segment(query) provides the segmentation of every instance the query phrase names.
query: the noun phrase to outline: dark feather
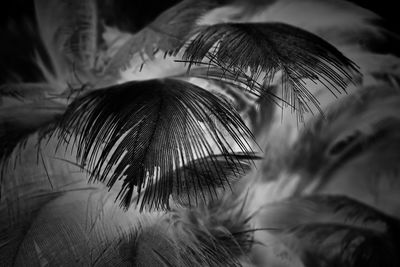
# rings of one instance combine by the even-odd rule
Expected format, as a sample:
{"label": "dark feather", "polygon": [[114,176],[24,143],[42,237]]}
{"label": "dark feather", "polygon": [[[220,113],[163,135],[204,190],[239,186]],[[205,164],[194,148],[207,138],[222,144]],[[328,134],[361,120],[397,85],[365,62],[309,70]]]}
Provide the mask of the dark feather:
{"label": "dark feather", "polygon": [[[219,153],[225,155],[227,161],[232,162],[232,168],[241,162],[232,154],[237,150],[246,154],[252,153],[253,136],[234,109],[215,95],[197,86],[179,80],[166,79],[127,83],[92,92],[72,103],[58,125],[59,142],[67,142],[77,136],[69,145],[78,147],[77,156],[79,161],[91,171],[90,178],[105,182],[111,188],[119,180],[123,179],[123,184],[119,196],[123,206],[128,207],[131,203],[135,187],[139,196],[143,189],[154,184],[164,177],[162,184],[147,202],[160,203],[173,190],[174,184],[182,183],[182,178],[175,169],[200,159],[205,159],[200,165],[207,166],[211,163],[217,164],[214,158],[208,156]],[[171,177],[170,181],[164,178]]]}
{"label": "dark feather", "polygon": [[186,73],[184,77],[191,77],[204,79],[213,82],[217,83],[222,86],[224,85],[233,86],[240,89],[246,94],[250,95],[254,97],[262,97],[266,92],[262,89],[263,85],[252,80],[253,79],[244,72],[238,73],[232,73],[225,69],[221,69],[220,67],[207,66],[205,67],[198,67],[191,69]]}
{"label": "dark feather", "polygon": [[[186,207],[197,206],[201,201],[207,203],[219,198],[223,193],[230,185],[250,171],[252,166],[252,161],[261,158],[255,155],[242,154],[236,153],[237,154],[219,155],[211,155],[207,157],[194,160],[176,169],[165,177],[161,177],[159,181],[147,187],[143,194],[142,203],[150,203],[150,209],[154,208],[169,208],[169,206],[163,207],[163,205],[168,205],[170,195],[175,202]],[[166,190],[162,190],[163,186],[169,181],[173,181],[173,186],[169,188],[169,192]],[[155,195],[162,192],[165,195]],[[174,178],[179,176],[179,180]]]}
{"label": "dark feather", "polygon": [[211,66],[220,68],[229,75],[236,77],[249,76],[251,81],[246,83],[257,91],[261,89],[258,84],[267,85],[271,84],[276,74],[281,71],[282,98],[301,114],[304,111],[309,110],[308,101],[316,107],[320,107],[318,101],[306,87],[303,79],[310,79],[323,85],[333,93],[342,93],[350,82],[354,82],[354,77],[359,75],[357,66],[334,47],[319,37],[296,27],[280,23],[227,23],[200,27],[193,39],[174,52],[176,54],[180,49],[185,48],[183,61],[189,63],[189,70],[192,65],[207,63]]}

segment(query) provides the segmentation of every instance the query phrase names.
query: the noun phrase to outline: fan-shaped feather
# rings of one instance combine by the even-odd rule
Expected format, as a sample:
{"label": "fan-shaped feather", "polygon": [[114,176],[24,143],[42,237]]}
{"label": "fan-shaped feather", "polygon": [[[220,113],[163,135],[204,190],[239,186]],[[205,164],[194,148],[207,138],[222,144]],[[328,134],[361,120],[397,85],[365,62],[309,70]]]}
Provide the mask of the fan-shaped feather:
{"label": "fan-shaped feather", "polygon": [[[211,93],[197,86],[178,80],[166,79],[138,82],[131,82],[92,92],[72,103],[58,125],[60,142],[68,142],[73,134],[78,137],[69,145],[75,145],[79,148],[77,154],[82,166],[87,166],[92,172],[90,178],[106,182],[110,188],[120,179],[124,179],[119,197],[125,207],[130,206],[135,186],[139,195],[146,186],[152,186],[161,180],[163,185],[156,188],[162,191],[156,192],[145,201],[159,203],[172,191],[180,190],[183,177],[174,170],[196,160],[199,165],[208,167],[212,163],[218,165],[215,158],[207,156],[220,153],[236,168],[240,161],[234,154],[235,150],[246,153],[252,152],[252,135],[239,116],[229,104]],[[200,183],[199,179],[191,182]],[[179,189],[172,188],[177,184]]]}
{"label": "fan-shaped feather", "polygon": [[263,89],[256,85],[270,84],[273,80],[276,73],[281,72],[282,97],[295,109],[301,112],[308,110],[308,101],[318,108],[318,101],[304,85],[302,80],[309,79],[322,84],[334,94],[342,92],[358,73],[356,65],[331,45],[317,36],[296,27],[280,23],[226,23],[200,27],[193,38],[185,47],[183,60],[189,63],[189,70],[192,65],[203,63],[218,67],[234,77],[240,77],[247,74],[251,79],[247,83],[252,88]]}

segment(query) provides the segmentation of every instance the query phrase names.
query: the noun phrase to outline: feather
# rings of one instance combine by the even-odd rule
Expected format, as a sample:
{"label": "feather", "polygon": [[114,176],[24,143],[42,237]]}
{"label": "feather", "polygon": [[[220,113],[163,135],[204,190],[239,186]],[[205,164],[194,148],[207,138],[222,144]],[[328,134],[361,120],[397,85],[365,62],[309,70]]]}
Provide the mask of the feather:
{"label": "feather", "polygon": [[[301,196],[284,199],[280,201],[265,204],[260,210],[257,215],[263,227],[269,227],[273,229],[289,229],[298,225],[304,225],[310,223],[319,223],[324,224],[328,223],[343,224],[372,229],[379,231],[396,232],[398,227],[398,220],[372,207],[361,202],[345,196],[337,195],[311,195],[309,196]],[[291,220],[286,219],[291,217]]]}
{"label": "feather", "polygon": [[[109,262],[113,265],[113,260],[122,260],[114,250],[104,250],[109,245],[116,248],[124,234],[135,223],[135,219],[140,217],[136,214],[132,216],[122,211],[114,201],[116,192],[110,191],[100,183],[88,186],[86,175],[63,161],[59,161],[52,158],[57,140],[50,140],[47,146],[42,145],[39,150],[39,155],[42,160],[37,161],[38,148],[34,138],[30,137],[26,147],[21,152],[21,163],[7,173],[2,182],[2,193],[0,201],[0,259],[3,266],[19,266],[47,264],[51,266],[68,266],[75,265],[75,259],[87,265],[94,261],[105,264]],[[55,156],[61,157],[62,152]]]}
{"label": "feather", "polygon": [[78,147],[77,156],[82,166],[87,166],[91,173],[90,178],[105,182],[110,188],[119,180],[124,178],[119,197],[125,207],[130,206],[135,186],[139,195],[144,188],[155,183],[162,177],[170,177],[175,179],[166,181],[161,189],[146,201],[158,203],[172,190],[175,180],[179,184],[182,178],[173,170],[200,158],[206,159],[202,165],[207,166],[209,160],[216,161],[210,155],[221,153],[225,155],[227,161],[239,163],[237,157],[232,156],[236,149],[246,154],[252,152],[252,135],[232,107],[214,95],[192,84],[171,79],[126,83],[92,92],[72,103],[58,124],[55,133],[61,143],[70,141],[72,136],[78,136],[70,145]]}
{"label": "feather", "polygon": [[48,84],[44,83],[19,83],[14,84],[5,84],[0,86],[0,107],[2,104],[2,100],[6,97],[15,99],[23,101],[26,100],[38,100],[43,99],[50,94],[55,92],[54,91],[53,87]]}
{"label": "feather", "polygon": [[37,131],[39,140],[48,133],[52,123],[65,112],[66,106],[55,101],[43,99],[44,100],[1,107],[0,108],[0,164],[1,174],[1,178],[8,167],[13,151],[19,146],[22,147],[27,139]]}
{"label": "feather", "polygon": [[346,40],[362,45],[373,37],[382,37],[380,32],[380,27],[374,24],[381,19],[378,15],[369,10],[363,8],[347,1],[339,0],[327,0],[323,1],[313,0],[288,0],[270,1],[264,0],[258,6],[253,4],[248,4],[249,1],[239,1],[234,5],[229,5],[213,10],[203,17],[199,24],[204,25],[209,25],[228,22],[257,23],[274,22],[278,22],[296,26],[321,37],[330,43],[336,46],[340,46],[346,44]]}
{"label": "feather", "polygon": [[335,48],[317,36],[292,26],[279,23],[227,23],[201,27],[194,38],[186,45],[183,60],[189,63],[189,69],[193,65],[202,63],[204,59],[210,60],[208,65],[218,67],[236,77],[247,73],[253,82],[250,86],[255,83],[270,84],[278,71],[282,71],[281,82],[284,98],[295,109],[301,112],[307,107],[306,101],[310,101],[318,108],[318,102],[303,84],[301,80],[308,79],[319,82],[328,88],[332,93],[336,92],[341,93],[358,73],[356,65],[342,54]]}
{"label": "feather", "polygon": [[94,64],[95,55],[97,50],[97,17],[96,2],[91,0],[83,2],[74,0],[54,1],[35,0],[36,15],[41,36],[49,54],[57,74],[65,74],[61,71],[59,73],[57,67],[64,63],[71,64],[71,66],[63,66],[70,68],[73,64],[80,69],[85,70],[92,68]]}
{"label": "feather", "polygon": [[[128,213],[122,211],[114,201],[107,189],[99,187],[86,187],[82,184],[76,189],[22,198],[17,202],[4,203],[1,215],[6,215],[8,210],[19,207],[14,212],[16,223],[2,223],[3,229],[1,237],[3,247],[0,254],[6,266],[14,266],[39,265],[44,262],[51,266],[97,265],[108,266],[129,266],[128,261],[122,253],[122,245],[128,242],[129,235],[135,234],[141,221],[146,219],[146,215],[141,215],[132,211]],[[39,203],[42,198],[47,201]],[[10,217],[1,217],[5,219]]]}
{"label": "feather", "polygon": [[[363,181],[367,182],[364,186],[373,181],[378,181],[382,178],[391,184],[395,186],[395,179],[398,168],[399,159],[398,154],[399,133],[398,124],[399,104],[400,96],[397,89],[383,85],[363,88],[352,95],[344,98],[329,107],[325,113],[324,117],[320,116],[313,119],[300,131],[297,140],[291,144],[287,144],[288,137],[272,133],[268,142],[266,160],[263,164],[267,173],[261,175],[265,181],[289,177],[299,176],[302,184],[298,186],[298,192],[316,192],[323,189],[328,182],[338,179],[345,181]],[[340,190],[349,186],[343,185]]]}
{"label": "feather", "polygon": [[[153,247],[157,247],[155,250],[158,257],[164,259],[165,264],[162,266],[240,266],[247,261],[246,255],[250,250],[253,244],[253,230],[249,222],[251,217],[243,207],[246,197],[229,194],[222,199],[216,201],[211,204],[202,204],[195,208],[191,209],[177,209],[168,214],[163,222],[164,231],[154,231],[154,229],[150,229],[146,232],[147,236],[154,235],[152,242],[147,242]],[[154,236],[156,232],[165,233],[169,236],[169,243],[176,246],[170,246],[174,249],[176,256],[171,257],[169,253],[172,249],[165,249],[165,246],[156,245],[160,242],[154,242],[156,237],[159,241],[159,235]],[[150,255],[148,257],[158,258]],[[144,252],[152,251],[149,249]]]}
{"label": "feather", "polygon": [[[377,17],[344,1],[287,0],[271,1],[232,1],[240,12],[235,18],[224,14],[219,19],[227,23],[196,28],[202,16],[227,1],[199,1],[187,0],[170,9],[125,44],[106,70],[112,72],[140,56],[147,60],[162,56],[157,49],[184,54],[183,62],[189,63],[188,82],[195,78],[208,79],[213,89],[203,89],[176,79],[153,80],[123,84],[86,92],[69,106],[41,97],[50,94],[44,87],[41,93],[20,85],[0,89],[0,99],[19,102],[14,106],[0,106],[0,161],[10,155],[26,138],[31,149],[35,147],[35,131],[41,139],[49,127],[58,126],[51,140],[57,142],[63,152],[71,148],[71,155],[62,154],[63,165],[54,164],[57,159],[38,153],[39,165],[26,160],[25,149],[21,155],[21,165],[7,172],[2,184],[2,197],[0,203],[0,262],[5,265],[72,266],[78,265],[137,266],[248,266],[260,258],[269,258],[261,266],[399,266],[399,169],[400,129],[399,125],[398,58],[394,56],[376,55],[363,50],[382,43],[384,36],[379,28],[366,21]],[[43,60],[38,62],[48,83],[52,84],[52,72],[63,90],[75,64],[77,77],[86,75],[86,70],[93,68],[97,38],[95,1],[80,3],[70,0],[48,3],[38,0],[36,4],[40,33],[49,52],[54,71],[47,71]],[[259,133],[269,144],[261,171],[239,180],[257,158],[253,152],[253,136],[243,123],[266,99],[301,112],[313,109],[309,102],[325,113],[320,93],[342,93],[353,82],[357,87],[358,69],[352,59],[367,78],[361,82],[368,86],[371,78],[375,87],[359,87],[360,91],[335,103],[324,116],[312,118],[297,138],[292,138],[292,132],[280,132],[275,129]],[[136,198],[143,206],[167,208],[171,197],[176,203],[165,215],[155,212],[147,213],[128,207]],[[65,163],[75,156],[81,169],[78,175],[66,172]],[[333,48],[313,33],[334,44],[363,51],[358,56],[341,47]],[[91,180],[102,181],[88,187],[86,172]],[[258,111],[279,114],[269,106]],[[120,209],[114,200],[119,198],[127,210]],[[284,188],[275,195],[270,192],[280,186]],[[199,63],[207,68],[190,69]],[[293,197],[284,200],[283,190]],[[232,184],[233,192],[223,190]],[[83,26],[77,31],[71,30],[77,25]],[[314,95],[312,83],[318,87]],[[307,195],[316,193],[337,195]],[[80,5],[86,7],[75,12]],[[244,184],[250,187],[247,194]],[[274,262],[270,257],[281,258]],[[311,30],[311,34],[299,29]]]}
{"label": "feather", "polygon": [[[157,221],[158,213],[146,214],[132,209],[128,212],[121,210],[115,200],[118,191],[108,189],[101,183],[88,186],[85,174],[81,172],[76,173],[76,169],[68,169],[64,162],[56,161],[50,157],[46,157],[45,161],[48,166],[48,173],[53,181],[53,187],[48,187],[48,182],[43,172],[43,167],[36,163],[36,151],[29,146],[23,155],[24,164],[9,174],[3,182],[4,193],[0,201],[0,259],[3,266],[23,266],[30,265],[69,266],[80,265],[91,266],[95,265],[106,266],[130,266],[128,259],[124,258],[123,246],[129,243],[129,237],[136,234],[140,225],[144,223],[150,225]],[[54,153],[53,146],[58,143],[52,140],[44,153]]]}
{"label": "feather", "polygon": [[[176,266],[180,267],[189,266],[208,266],[212,267],[223,266],[241,266],[238,255],[230,252],[213,236],[208,232],[180,222],[173,222],[166,219],[154,224],[144,226],[134,239],[128,243],[130,246],[126,248],[124,258],[128,258],[131,265],[142,266]],[[224,234],[229,237],[229,232]]]}
{"label": "feather", "polygon": [[305,266],[325,266],[329,267],[338,266],[346,266],[350,267],[363,266],[376,266],[382,264],[381,266],[388,266],[393,267],[399,265],[399,259],[397,255],[398,245],[395,240],[392,239],[390,235],[382,234],[372,230],[367,230],[354,227],[345,227],[340,225],[330,224],[308,224],[310,225],[299,226],[288,232],[295,235],[299,240],[301,247],[298,252]]}
{"label": "feather", "polygon": [[[1,262],[6,266],[12,265],[16,252],[17,253],[22,240],[29,229],[29,225],[35,217],[42,206],[63,194],[52,193],[54,194],[45,194],[32,197],[20,197],[21,202],[11,202],[2,200],[0,207],[1,220],[0,223],[1,227],[0,234],[0,245],[1,249],[0,258]],[[22,205],[25,208],[21,208]]]}
{"label": "feather", "polygon": [[258,84],[254,84],[253,88],[250,87],[251,81],[250,77],[243,73],[235,77],[224,71],[218,68],[208,67],[199,67],[190,70],[186,75],[177,75],[176,78],[184,79],[214,93],[224,98],[234,106],[257,139],[261,138],[265,133],[272,121],[273,116],[275,112],[275,106],[281,106],[279,102],[284,101],[277,93],[278,86],[270,86]]}
{"label": "feather", "polygon": [[279,240],[271,246],[279,247],[280,242],[291,251],[296,253],[301,259],[305,266],[378,266],[374,264],[385,262],[389,266],[397,266],[400,259],[395,252],[399,245],[398,238],[400,227],[399,221],[369,206],[350,198],[339,196],[330,196],[315,195],[311,196],[291,198],[265,205],[256,216],[259,220],[258,227],[271,228],[270,234]]}
{"label": "feather", "polygon": [[235,75],[225,70],[215,67],[208,66],[206,67],[198,67],[190,70],[185,74],[177,75],[177,77],[182,78],[198,78],[202,79],[211,84],[214,84],[215,91],[221,91],[228,88],[233,89],[240,89],[241,92],[236,93],[238,94],[240,93],[255,102],[257,98],[268,95],[268,91],[263,90],[263,85],[255,82],[252,82],[251,77],[243,73],[239,73]]}
{"label": "feather", "polygon": [[[252,167],[251,162],[261,158],[255,155],[238,154],[220,155],[211,155],[205,158],[200,158],[187,163],[187,164],[176,169],[171,173],[167,173],[167,177],[162,177],[155,183],[145,188],[142,199],[142,203],[150,203],[149,209],[162,207],[162,205],[168,204],[168,200],[171,195],[175,203],[187,207],[195,206],[204,201],[207,203],[219,197],[226,192],[226,187],[230,187],[234,182],[246,174]],[[167,181],[173,181],[173,185],[168,191],[159,189],[169,182]],[[165,193],[165,195],[155,196],[159,192]],[[174,178],[179,176],[179,181]]]}
{"label": "feather", "polygon": [[196,20],[205,13],[218,5],[217,1],[207,0],[203,1],[189,0],[184,0],[160,14],[153,22],[139,32],[135,34],[125,43],[111,60],[107,67],[109,71],[114,72],[124,68],[131,67],[131,61],[134,55],[140,53],[143,63],[149,59],[154,60],[154,54],[159,50],[166,52],[177,48],[185,41],[187,36],[196,26]]}
{"label": "feather", "polygon": [[[249,220],[245,211],[237,205],[242,201],[236,198],[216,203],[211,210],[204,206],[188,213],[186,209],[177,210],[173,213],[161,215],[157,213],[141,213],[137,210],[131,209],[127,212],[122,211],[114,201],[116,191],[109,192],[102,184],[88,187],[82,180],[70,188],[60,188],[51,193],[43,191],[36,193],[19,188],[20,196],[12,201],[1,200],[0,211],[2,221],[0,235],[2,248],[0,256],[6,266],[38,265],[43,264],[62,266],[80,265],[124,266],[240,266],[239,259],[250,248],[252,235],[247,230]],[[200,214],[206,215],[201,217],[196,216]]]}
{"label": "feather", "polygon": [[[260,260],[265,265],[281,255],[287,255],[286,261],[303,261],[304,266],[368,266],[366,261],[371,260],[370,266],[379,266],[379,260],[383,261],[382,266],[396,266],[399,260],[397,254],[393,252],[398,250],[398,223],[400,207],[398,199],[399,185],[399,104],[400,96],[397,88],[392,88],[386,85],[380,85],[361,89],[352,95],[344,98],[331,105],[325,113],[325,117],[319,116],[310,121],[300,130],[298,139],[293,142],[288,142],[288,136],[275,131],[271,131],[269,142],[260,172],[252,176],[256,182],[250,185],[252,198],[250,207],[255,210],[262,209],[256,217],[259,227],[286,229],[283,234],[283,243],[275,235],[273,230],[266,238],[265,245],[274,245],[271,249],[259,249],[272,259]],[[314,196],[309,194],[342,195],[352,199],[342,199],[337,196]],[[341,251],[346,243],[355,248]],[[288,201],[282,200],[285,196],[294,197]]]}
{"label": "feather", "polygon": [[[362,180],[371,182],[388,174],[385,179],[394,180],[389,177],[391,172],[397,177],[399,159],[398,155],[399,131],[398,105],[400,98],[397,89],[382,86],[378,88],[374,87],[365,89],[351,97],[344,99],[342,103],[334,105],[327,114],[326,119],[319,118],[309,126],[300,137],[294,148],[290,150],[293,157],[289,169],[297,170],[301,169],[307,173],[309,178],[321,179],[318,186],[314,190],[320,189],[328,182],[338,177],[351,177],[350,181],[356,181],[358,176]],[[362,171],[357,167],[369,162],[368,167],[364,167],[365,175],[361,175]]]}
{"label": "feather", "polygon": [[[248,203],[248,195],[232,192],[225,195],[220,199],[211,202],[207,204],[203,203],[196,207],[190,209],[182,210],[178,209],[172,212],[172,216],[177,229],[182,228],[190,229],[200,240],[202,236],[208,235],[213,238],[221,247],[234,256],[239,257],[245,257],[250,251],[253,245],[254,239],[254,233],[263,229],[254,229],[252,223],[252,214],[245,208]],[[196,233],[197,231],[205,233],[203,235]]]}

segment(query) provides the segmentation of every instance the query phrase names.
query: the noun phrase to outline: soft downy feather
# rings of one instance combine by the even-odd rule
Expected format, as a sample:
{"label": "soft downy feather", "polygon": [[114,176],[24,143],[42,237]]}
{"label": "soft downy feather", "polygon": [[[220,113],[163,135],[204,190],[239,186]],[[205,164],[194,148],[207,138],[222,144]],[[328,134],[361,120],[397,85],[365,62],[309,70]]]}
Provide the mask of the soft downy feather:
{"label": "soft downy feather", "polygon": [[[251,223],[252,215],[247,212],[245,208],[248,196],[245,194],[228,193],[222,198],[207,204],[203,203],[196,207],[189,209],[177,209],[169,214],[170,234],[184,251],[188,244],[193,244],[193,247],[189,247],[190,251],[186,252],[189,257],[187,263],[181,266],[188,266],[194,264],[194,266],[241,266],[249,262],[248,254],[252,248],[254,240],[253,235],[255,231]],[[170,266],[177,266],[173,264]]]}
{"label": "soft downy feather", "polygon": [[39,101],[34,101],[29,103],[16,101],[16,104],[0,106],[0,177],[1,179],[7,168],[12,168],[9,162],[12,162],[13,152],[16,152],[18,147],[22,147],[28,138],[36,132],[38,136],[37,140],[46,135],[49,129],[49,125],[64,113],[66,109],[65,105],[59,103],[51,100],[41,100]]}
{"label": "soft downy feather", "polygon": [[[272,134],[265,159],[258,171],[250,175],[250,191],[253,196],[248,207],[256,212],[255,220],[257,227],[270,228],[281,228],[282,232],[278,233],[270,232],[256,236],[269,244],[276,244],[275,249],[271,248],[270,254],[257,260],[269,262],[280,257],[279,255],[286,255],[280,264],[284,266],[301,262],[306,266],[373,266],[379,262],[385,266],[397,266],[399,262],[396,252],[398,248],[398,217],[400,219],[398,193],[400,188],[398,183],[399,173],[399,104],[400,96],[398,89],[387,86],[376,86],[363,89],[330,106],[324,117],[313,118],[299,133],[299,137],[291,143],[287,143],[286,136]],[[394,224],[393,229],[384,225]],[[258,248],[259,253],[264,250]]]}
{"label": "soft downy feather", "polygon": [[85,79],[89,70],[93,69],[97,50],[97,39],[98,31],[97,26],[98,22],[96,6],[96,2],[93,0],[83,2],[74,0],[62,1],[53,1],[35,0],[36,16],[39,31],[51,62],[51,67],[54,77],[47,77],[48,81],[54,82],[57,84],[61,82],[74,82],[73,72],[77,72],[77,75],[85,75],[80,79]]}
{"label": "soft downy feather", "polygon": [[[94,60],[97,50],[97,16],[96,5],[94,1],[90,1],[83,3],[77,3],[80,1],[46,1],[38,0],[34,2],[36,14],[37,28],[32,29],[39,38],[42,44],[32,39],[34,49],[38,49],[33,60],[41,71],[44,80],[30,81],[23,83],[9,83],[0,86],[0,145],[1,149],[0,158],[2,170],[7,164],[7,160],[18,145],[23,143],[31,134],[38,133],[40,139],[53,122],[64,113],[71,97],[86,86],[82,85],[92,79],[91,72],[94,66]],[[41,45],[45,48],[45,56],[38,52]]]}
{"label": "soft downy feather", "polygon": [[[157,58],[162,59],[155,61],[158,65],[165,66],[160,70],[149,69],[152,71],[142,71],[146,74],[140,74],[130,75],[136,79],[144,75],[148,78],[157,78],[153,72],[165,77],[171,70],[171,66],[174,62],[171,60],[165,60],[165,54],[169,51],[174,50],[185,42],[190,34],[196,27],[196,22],[200,17],[219,5],[219,1],[209,0],[200,1],[192,0],[184,0],[163,12],[152,22],[140,31],[134,34],[131,34],[129,39],[125,43],[121,45],[117,52],[110,60],[104,73],[116,73],[130,71],[139,65],[141,73],[144,64],[153,66],[155,65],[153,61]],[[180,64],[175,64],[174,72],[178,73],[182,68]],[[122,73],[123,77],[127,76]],[[133,72],[138,72],[137,69]]]}
{"label": "soft downy feather", "polygon": [[[121,218],[118,222],[122,223],[125,215],[114,202],[105,186],[100,184],[94,185],[88,185],[85,173],[65,161],[55,159],[58,158],[69,158],[62,153],[54,154],[55,140],[50,140],[47,146],[43,144],[38,148],[35,136],[28,138],[26,146],[19,151],[19,159],[14,159],[18,163],[12,168],[8,168],[1,185],[0,217],[1,263],[7,266],[33,265],[37,266],[58,265],[72,265],[76,258],[88,262],[90,254],[87,250],[80,250],[70,244],[82,245],[89,241],[90,231],[90,218],[94,224],[95,215],[100,216],[101,211],[99,207],[104,203],[108,203],[107,212],[112,215],[110,205]],[[84,253],[74,258],[56,256],[59,251],[66,250],[75,253]],[[107,239],[106,233],[113,233],[109,228],[104,228],[105,233],[96,233]],[[103,242],[99,239],[90,242],[95,247]],[[103,227],[108,225],[114,229],[109,220]],[[92,218],[88,217],[92,213]]]}
{"label": "soft downy feather", "polygon": [[282,263],[294,262],[299,259],[305,266],[375,266],[382,264],[382,266],[398,266],[400,259],[396,252],[399,245],[398,241],[400,222],[396,219],[355,200],[338,195],[333,196],[325,195],[314,195],[306,197],[295,197],[268,204],[262,207],[259,214],[263,218],[258,223],[259,227],[264,227],[274,229],[268,231],[268,235],[257,235],[258,239],[263,237],[262,242],[272,253],[269,259],[258,253],[262,251],[259,247],[254,254],[255,260],[268,264],[275,260]]}
{"label": "soft downy feather", "polygon": [[[84,179],[80,185],[75,185],[77,189],[68,189],[46,193],[32,194],[26,197],[20,197],[17,202],[3,202],[1,213],[5,215],[12,210],[14,216],[1,216],[6,220],[1,226],[6,228],[2,230],[2,263],[7,265],[24,266],[28,265],[45,266],[97,265],[102,266],[131,266],[129,259],[124,255],[122,245],[129,243],[129,237],[137,232],[141,223],[152,224],[152,218],[156,218],[157,214],[147,215],[134,210],[127,212],[121,210],[115,200],[116,196],[102,185],[94,186],[88,186]],[[13,222],[12,227],[8,225]],[[148,216],[150,221],[146,221]]]}
{"label": "soft downy feather", "polygon": [[[153,58],[155,51],[160,50],[166,52],[179,47],[189,34],[195,28],[196,22],[203,14],[217,6],[217,1],[200,1],[185,0],[170,8],[161,14],[151,23],[138,33],[139,36],[132,36],[132,39],[120,49],[120,53],[123,58],[117,55],[114,58],[114,60],[127,60],[127,55],[131,56],[137,53],[142,53],[151,59]],[[140,40],[140,34],[147,37],[143,37],[145,42],[139,45],[137,40],[134,39],[137,38]],[[129,62],[120,62],[117,64],[123,67]],[[127,54],[126,49],[130,49]],[[111,67],[116,68],[113,64]]]}

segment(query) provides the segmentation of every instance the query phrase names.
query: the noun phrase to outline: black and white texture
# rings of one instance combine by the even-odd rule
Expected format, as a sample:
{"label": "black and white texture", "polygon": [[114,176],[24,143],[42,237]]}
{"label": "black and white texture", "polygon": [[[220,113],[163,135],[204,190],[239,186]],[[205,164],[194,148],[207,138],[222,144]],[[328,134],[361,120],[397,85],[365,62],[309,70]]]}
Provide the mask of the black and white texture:
{"label": "black and white texture", "polygon": [[360,1],[320,0],[230,0],[137,1],[19,0],[7,7],[1,18],[0,73],[0,266],[267,266],[288,267],[375,266],[400,267],[400,182],[400,69],[399,30],[394,26],[388,3],[371,4]]}

